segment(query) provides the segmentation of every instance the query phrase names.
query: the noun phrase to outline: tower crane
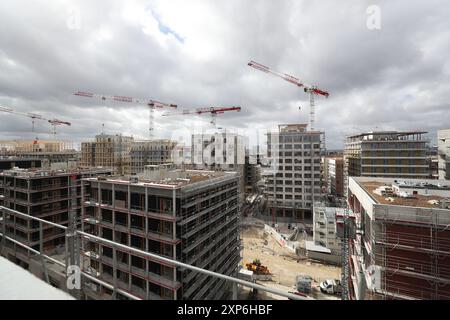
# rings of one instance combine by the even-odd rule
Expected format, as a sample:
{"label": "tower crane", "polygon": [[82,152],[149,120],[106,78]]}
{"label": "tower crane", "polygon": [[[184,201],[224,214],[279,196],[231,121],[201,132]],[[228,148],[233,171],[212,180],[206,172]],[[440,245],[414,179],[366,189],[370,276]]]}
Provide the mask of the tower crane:
{"label": "tower crane", "polygon": [[38,114],[32,113],[28,113],[20,112],[16,111],[11,108],[3,106],[0,106],[0,111],[3,112],[20,115],[30,118],[31,118],[32,122],[32,131],[34,134],[35,125],[35,121],[36,119],[41,120],[46,120],[43,116]]}
{"label": "tower crane", "polygon": [[197,108],[192,110],[186,109],[184,110],[180,113],[167,113],[162,115],[162,116],[183,115],[188,115],[195,114],[199,115],[207,113],[209,113],[211,117],[210,123],[215,127],[216,127],[216,120],[218,114],[224,114],[225,112],[234,111],[240,112],[242,107],[238,107],[234,106],[232,107],[215,107]]}
{"label": "tower crane", "polygon": [[282,73],[272,70],[268,67],[254,61],[249,61],[248,65],[260,71],[274,75],[279,77],[299,87],[303,87],[305,93],[308,93],[310,96],[310,130],[312,131],[314,130],[315,116],[315,96],[320,95],[328,98],[329,93],[314,86],[310,86],[303,83],[297,78],[288,74]]}
{"label": "tower crane", "polygon": [[32,119],[32,131],[34,134],[35,124],[35,120],[42,120],[47,121],[51,124],[53,128],[52,132],[56,137],[56,126],[61,125],[66,125],[71,126],[71,122],[64,121],[57,119],[48,119],[39,114],[33,113],[27,113],[16,111],[11,108],[3,106],[0,106],[0,111],[3,112],[25,116]]}
{"label": "tower crane", "polygon": [[52,125],[53,129],[52,132],[55,137],[56,135],[56,127],[60,125],[64,125],[71,126],[71,123],[66,121],[64,121],[57,119],[52,119],[47,121]]}
{"label": "tower crane", "polygon": [[95,98],[100,99],[104,101],[106,100],[110,100],[118,102],[122,102],[139,104],[143,104],[149,106],[149,134],[150,138],[153,138],[154,132],[154,110],[157,108],[177,108],[177,104],[169,104],[150,99],[144,99],[122,96],[111,96],[99,94],[90,93],[79,91],[73,95],[84,97]]}

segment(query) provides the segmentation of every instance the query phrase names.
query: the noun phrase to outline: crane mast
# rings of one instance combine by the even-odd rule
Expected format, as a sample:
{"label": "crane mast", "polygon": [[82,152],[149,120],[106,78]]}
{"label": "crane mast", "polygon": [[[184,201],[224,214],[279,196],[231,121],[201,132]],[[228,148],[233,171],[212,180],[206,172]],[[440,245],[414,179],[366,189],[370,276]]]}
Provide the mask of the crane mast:
{"label": "crane mast", "polygon": [[104,101],[108,100],[120,102],[139,104],[147,105],[149,108],[149,135],[151,140],[154,135],[154,112],[156,108],[177,108],[177,104],[170,104],[151,99],[144,99],[124,96],[114,95],[113,96],[109,95],[98,94],[85,92],[81,91],[77,91],[74,95],[83,97],[94,98],[99,99]]}
{"label": "crane mast", "polygon": [[46,121],[51,124],[53,129],[52,130],[53,135],[56,136],[56,126],[60,125],[64,125],[71,126],[71,122],[64,121],[57,119],[48,119],[39,114],[33,113],[27,113],[16,111],[11,108],[3,106],[0,106],[0,112],[5,112],[7,113],[19,115],[31,118],[32,122],[32,131],[34,134],[35,128],[35,120],[42,120]]}
{"label": "crane mast", "polygon": [[299,87],[303,87],[305,93],[308,93],[310,97],[310,111],[309,118],[310,130],[313,131],[315,123],[315,96],[320,95],[328,98],[329,94],[328,92],[320,89],[316,86],[312,86],[306,85],[300,81],[300,79],[291,75],[272,70],[272,69],[266,66],[261,64],[254,61],[251,61],[247,64],[251,67],[255,69],[281,78],[288,82],[289,82]]}

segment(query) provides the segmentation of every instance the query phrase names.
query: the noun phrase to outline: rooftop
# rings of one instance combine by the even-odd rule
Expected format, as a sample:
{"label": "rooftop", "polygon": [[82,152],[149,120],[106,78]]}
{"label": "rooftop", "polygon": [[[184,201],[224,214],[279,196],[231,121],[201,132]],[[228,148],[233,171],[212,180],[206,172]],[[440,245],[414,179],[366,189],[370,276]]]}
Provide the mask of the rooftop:
{"label": "rooftop", "polygon": [[417,180],[413,179],[405,180],[398,180],[386,178],[362,178],[354,178],[358,183],[369,195],[376,203],[390,205],[409,206],[413,207],[432,208],[443,208],[443,203],[450,201],[450,181],[432,180]]}
{"label": "rooftop", "polygon": [[[372,132],[367,132],[349,136],[347,138],[351,139],[354,138],[359,138],[372,137],[376,136],[379,137],[386,136],[390,136],[398,138],[404,138],[404,140],[408,140],[406,138],[410,137],[411,136],[417,136],[421,137],[422,133],[423,134],[429,133],[426,131],[370,131]],[[390,139],[385,139],[388,140]]]}
{"label": "rooftop", "polygon": [[97,181],[115,184],[121,184],[139,186],[151,186],[165,188],[178,188],[203,182],[212,181],[217,179],[235,176],[236,172],[198,170],[162,170],[153,172],[149,175],[135,176],[118,176],[100,177],[86,178],[85,181]]}
{"label": "rooftop", "polygon": [[0,177],[3,176],[10,177],[12,176],[24,178],[34,178],[49,177],[62,176],[66,176],[74,174],[91,173],[105,174],[106,173],[111,172],[111,169],[101,168],[101,167],[89,169],[57,170],[47,170],[40,168],[19,168],[15,167],[15,168],[1,172],[0,173]]}

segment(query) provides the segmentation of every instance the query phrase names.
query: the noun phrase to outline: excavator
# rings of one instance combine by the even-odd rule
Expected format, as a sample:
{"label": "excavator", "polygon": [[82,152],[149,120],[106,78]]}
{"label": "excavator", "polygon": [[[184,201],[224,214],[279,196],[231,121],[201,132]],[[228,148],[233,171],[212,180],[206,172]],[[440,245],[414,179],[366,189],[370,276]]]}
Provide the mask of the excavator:
{"label": "excavator", "polygon": [[246,266],[247,269],[254,272],[254,274],[259,275],[270,275],[269,269],[265,266],[262,265],[259,259],[255,259],[252,263],[247,263]]}

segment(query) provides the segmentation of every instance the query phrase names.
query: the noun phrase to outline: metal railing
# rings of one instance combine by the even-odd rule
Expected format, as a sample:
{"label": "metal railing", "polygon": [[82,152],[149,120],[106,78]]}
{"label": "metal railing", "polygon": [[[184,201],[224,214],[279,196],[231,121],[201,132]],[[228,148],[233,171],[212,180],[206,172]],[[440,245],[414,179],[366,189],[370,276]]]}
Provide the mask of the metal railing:
{"label": "metal railing", "polygon": [[[294,300],[313,300],[312,298],[296,295],[274,288],[268,287],[215,272],[194,266],[175,260],[162,256],[141,250],[93,235],[76,229],[75,233],[81,237],[96,242],[107,244],[117,249],[120,249],[146,257],[159,260],[176,266],[228,281],[247,287],[267,292]],[[4,239],[8,240],[38,255],[42,258],[53,262],[58,265],[62,266],[66,269],[65,263],[59,261],[14,239],[6,235],[4,220],[6,216],[6,212],[38,221],[42,224],[47,224],[67,231],[67,227],[51,222],[1,206],[0,209],[2,219],[0,225],[3,225],[0,234],[2,238],[2,245],[4,245]],[[140,298],[120,289],[93,276],[81,270],[81,275],[89,280],[97,283],[111,290],[113,290],[133,300],[141,300]]]}

